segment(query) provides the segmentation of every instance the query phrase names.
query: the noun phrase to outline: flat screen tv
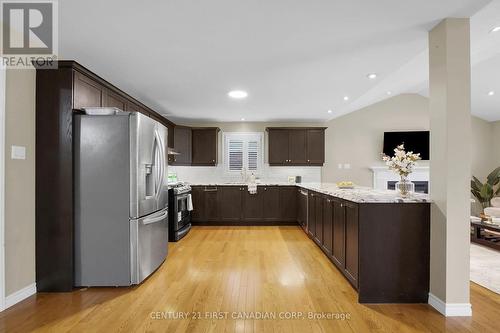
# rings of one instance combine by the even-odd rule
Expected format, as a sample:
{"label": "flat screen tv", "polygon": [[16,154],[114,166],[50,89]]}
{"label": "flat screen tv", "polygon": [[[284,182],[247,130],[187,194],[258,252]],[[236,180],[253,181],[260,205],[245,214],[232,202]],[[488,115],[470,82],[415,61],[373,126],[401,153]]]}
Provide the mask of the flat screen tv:
{"label": "flat screen tv", "polygon": [[406,151],[412,151],[415,153],[420,153],[422,160],[429,160],[430,156],[430,131],[408,131],[404,132],[384,132],[384,145],[383,150],[384,154],[390,156],[394,156],[394,149],[399,145],[403,143]]}

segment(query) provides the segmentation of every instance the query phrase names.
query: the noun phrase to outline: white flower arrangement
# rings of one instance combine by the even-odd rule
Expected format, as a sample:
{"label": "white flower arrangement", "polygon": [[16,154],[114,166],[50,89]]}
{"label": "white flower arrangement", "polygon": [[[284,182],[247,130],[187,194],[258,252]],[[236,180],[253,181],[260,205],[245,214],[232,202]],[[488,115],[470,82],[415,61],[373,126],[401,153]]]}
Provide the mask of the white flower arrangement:
{"label": "white flower arrangement", "polygon": [[401,144],[394,149],[395,155],[392,157],[382,154],[382,158],[390,169],[399,174],[402,178],[406,178],[410,174],[413,172],[413,168],[417,165],[417,161],[422,159],[421,158],[419,153],[415,154],[412,151],[408,152],[405,151],[404,144]]}

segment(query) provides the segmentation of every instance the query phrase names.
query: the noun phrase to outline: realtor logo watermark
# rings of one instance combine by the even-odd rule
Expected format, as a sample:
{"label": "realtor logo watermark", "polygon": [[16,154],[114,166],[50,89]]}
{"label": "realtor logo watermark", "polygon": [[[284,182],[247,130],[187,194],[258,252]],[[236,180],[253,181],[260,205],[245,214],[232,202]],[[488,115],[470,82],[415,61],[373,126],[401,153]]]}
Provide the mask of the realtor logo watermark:
{"label": "realtor logo watermark", "polygon": [[8,68],[31,68],[35,65],[40,67],[55,68],[57,65],[58,42],[57,7],[57,1],[1,1],[1,8],[2,30],[1,34],[2,40],[1,59],[4,65]]}

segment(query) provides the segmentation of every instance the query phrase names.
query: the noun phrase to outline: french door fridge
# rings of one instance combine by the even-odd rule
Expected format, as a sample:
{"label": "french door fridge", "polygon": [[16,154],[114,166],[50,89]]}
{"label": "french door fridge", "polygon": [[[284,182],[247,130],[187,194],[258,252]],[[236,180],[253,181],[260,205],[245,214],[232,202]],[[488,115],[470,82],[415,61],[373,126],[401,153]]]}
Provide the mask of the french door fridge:
{"label": "french door fridge", "polygon": [[118,111],[110,113],[108,108],[102,115],[75,114],[74,119],[74,134],[75,224],[75,286],[126,286],[140,283],[157,269],[166,258],[168,249],[168,199],[167,172],[167,128],[158,122],[140,113]]}

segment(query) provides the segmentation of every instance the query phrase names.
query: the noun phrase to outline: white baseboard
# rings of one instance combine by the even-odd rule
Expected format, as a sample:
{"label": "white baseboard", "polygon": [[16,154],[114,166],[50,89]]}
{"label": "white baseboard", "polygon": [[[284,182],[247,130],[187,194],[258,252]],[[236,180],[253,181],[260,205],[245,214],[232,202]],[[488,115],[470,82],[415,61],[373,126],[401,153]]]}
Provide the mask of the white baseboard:
{"label": "white baseboard", "polygon": [[5,297],[5,308],[6,309],[16,304],[33,295],[37,293],[36,287],[36,283],[32,283],[34,284],[29,285],[24,288],[17,291]]}
{"label": "white baseboard", "polygon": [[468,317],[472,316],[472,309],[470,303],[446,303],[434,295],[429,293],[428,303],[439,312],[446,317],[452,317],[459,316]]}

